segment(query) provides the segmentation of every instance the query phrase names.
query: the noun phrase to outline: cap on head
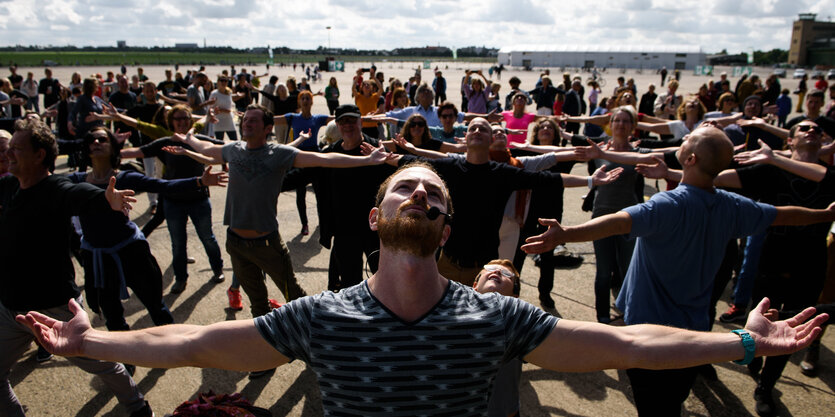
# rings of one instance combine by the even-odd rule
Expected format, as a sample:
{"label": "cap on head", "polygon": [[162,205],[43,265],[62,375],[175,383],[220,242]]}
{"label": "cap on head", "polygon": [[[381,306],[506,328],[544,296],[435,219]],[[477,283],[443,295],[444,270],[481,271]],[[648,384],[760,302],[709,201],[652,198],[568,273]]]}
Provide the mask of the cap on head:
{"label": "cap on head", "polygon": [[348,104],[343,104],[338,107],[335,112],[335,120],[339,121],[341,119],[345,117],[353,117],[360,118],[361,114],[360,110],[356,105]]}

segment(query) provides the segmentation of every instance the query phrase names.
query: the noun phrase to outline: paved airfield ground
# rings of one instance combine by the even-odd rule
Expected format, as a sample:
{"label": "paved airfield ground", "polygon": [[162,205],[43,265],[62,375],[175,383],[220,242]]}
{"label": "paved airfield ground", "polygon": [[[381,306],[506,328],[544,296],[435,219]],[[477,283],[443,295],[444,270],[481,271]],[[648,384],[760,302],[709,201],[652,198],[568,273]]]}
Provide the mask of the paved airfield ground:
{"label": "paved airfield ground", "polygon": [[[270,409],[274,415],[315,416],[322,413],[315,374],[302,363],[297,361],[280,368],[271,378],[249,380],[246,373],[209,369],[183,368],[170,370],[138,368],[134,377],[159,417],[171,412],[176,406],[202,392],[212,390],[218,393],[240,392],[258,406]],[[636,415],[626,372],[613,370],[579,374],[551,372],[526,363],[521,382],[522,414],[528,416],[595,416]],[[10,382],[31,416],[122,416],[125,411],[99,381],[59,358],[40,365],[34,361],[34,344],[12,370]],[[189,225],[188,253],[198,261],[189,267],[190,277],[184,294],[169,294],[173,279],[169,236],[164,223],[148,238],[153,252],[164,272],[164,297],[178,323],[207,324],[224,320],[251,319],[246,298],[244,311],[234,312],[227,309],[226,291],[232,271],[228,256],[223,250],[227,283],[210,284],[211,270],[201,244]],[[827,416],[835,409],[835,337],[830,331],[825,337],[821,357],[821,374],[815,378],[806,377],[798,370],[802,352],[793,356],[775,389],[775,398],[781,403],[779,415]],[[311,233],[303,238],[293,192],[279,197],[278,214],[281,234],[291,250],[295,270],[302,286],[310,295],[325,290],[329,253],[318,244],[318,223],[313,192],[307,194]],[[738,416],[755,414],[753,394],[756,383],[748,374],[746,368],[732,363],[716,364],[719,381],[712,382],[699,378],[685,405],[684,415]],[[569,319],[594,321],[593,303],[594,257],[591,243],[569,244],[570,249],[586,258],[581,267],[557,270],[553,295],[556,302],[556,314]],[[447,78],[449,99],[460,104],[458,86],[464,69],[482,69],[487,75],[487,65],[458,62],[437,64]],[[580,209],[584,188],[566,189],[564,223],[577,225],[590,217]],[[522,272],[522,298],[537,305],[538,270],[529,257]],[[222,224],[225,189],[212,188],[214,231],[222,248],[225,241],[225,228]],[[125,317],[134,329],[150,327],[151,322],[143,306],[133,297],[125,303]],[[420,63],[376,62],[378,70],[406,81]],[[502,98],[508,91],[507,80],[514,75],[522,79],[522,88],[532,89],[540,71],[505,70],[502,75]],[[117,67],[55,67],[55,75],[66,84],[74,70],[85,76],[95,72],[118,71]],[[341,103],[350,102],[351,79],[356,68],[370,64],[348,64],[345,73],[336,73],[342,95]],[[660,77],[653,71],[628,71],[625,76],[635,78],[641,96],[650,82],[659,85]],[[688,71],[682,73],[680,93],[693,93],[710,77],[694,76]],[[131,216],[141,227],[150,217],[147,198],[141,194]],[[274,67],[269,71],[283,82],[289,74],[301,79],[303,71]],[[610,71],[602,75],[608,80],[602,93],[611,94],[619,72]],[[145,72],[154,80],[162,80],[164,67],[145,66]],[[324,98],[316,97],[313,113],[327,113]],[[323,82],[312,83],[314,91],[323,90],[332,73],[323,73]],[[738,327],[717,322],[713,331],[725,332]],[[268,284],[271,297],[283,301],[281,294],[273,284]],[[795,89],[797,80],[781,79],[784,88]],[[38,78],[42,76],[42,68],[20,68],[20,74],[33,70]],[[213,79],[223,68],[210,66],[206,71]],[[67,172],[66,157],[59,158],[59,173]],[[104,320],[94,316],[92,325],[104,330]],[[266,67],[237,66],[263,74]],[[579,163],[573,172],[582,176],[587,169]],[[431,81],[432,70],[422,70],[424,81]],[[552,75],[557,81],[562,77],[560,69],[551,69]],[[727,306],[728,294],[719,305],[720,314]],[[78,284],[83,284],[83,272],[77,267]],[[769,73],[769,69],[759,69],[761,75]]]}

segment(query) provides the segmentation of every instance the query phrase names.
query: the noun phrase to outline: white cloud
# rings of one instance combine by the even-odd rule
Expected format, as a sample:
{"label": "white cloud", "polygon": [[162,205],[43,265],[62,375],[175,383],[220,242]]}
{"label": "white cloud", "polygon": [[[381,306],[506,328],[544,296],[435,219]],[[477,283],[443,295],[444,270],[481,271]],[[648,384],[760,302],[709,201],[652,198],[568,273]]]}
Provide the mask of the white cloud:
{"label": "white cloud", "polygon": [[788,48],[792,21],[802,12],[820,13],[819,19],[826,20],[835,11],[835,0],[704,0],[696,3],[677,0],[626,0],[564,3],[547,0],[484,0],[479,2],[448,0],[311,0],[303,2],[278,3],[268,0],[135,0],[54,0],[10,1],[0,0],[0,14],[6,16],[0,24],[0,43],[29,45],[114,45],[117,38],[139,46],[169,46],[179,42],[193,42],[240,47],[279,46],[310,48],[327,45],[329,25],[332,46],[361,49],[385,49],[433,45],[456,47],[472,45],[498,47],[511,44],[615,44],[638,45],[667,44],[698,44],[708,53],[724,49],[737,53],[753,46],[757,49]]}

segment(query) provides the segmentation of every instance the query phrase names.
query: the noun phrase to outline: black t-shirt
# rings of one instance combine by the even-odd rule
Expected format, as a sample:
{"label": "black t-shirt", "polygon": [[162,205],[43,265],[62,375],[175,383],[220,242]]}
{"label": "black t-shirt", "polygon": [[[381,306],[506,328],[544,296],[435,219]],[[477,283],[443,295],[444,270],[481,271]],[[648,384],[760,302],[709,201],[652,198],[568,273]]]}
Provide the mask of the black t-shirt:
{"label": "black t-shirt", "polygon": [[170,96],[171,93],[181,93],[185,90],[180,86],[180,84],[173,80],[169,81],[168,80],[164,80],[157,85],[157,90],[161,91],[165,96]]}
{"label": "black t-shirt", "polygon": [[13,88],[19,88],[23,80],[22,76],[18,74],[13,74],[15,75],[10,75],[8,78]]}
{"label": "black t-shirt", "polygon": [[46,106],[50,106],[58,101],[60,97],[60,84],[58,80],[53,78],[44,78],[40,80],[38,87],[38,93],[44,95],[44,102]]}
{"label": "black t-shirt", "polygon": [[[755,165],[737,169],[742,187],[741,193],[751,198],[776,206],[792,205],[816,209],[824,209],[835,200],[835,173],[831,168],[820,183],[808,180],[771,165]],[[787,267],[794,263],[816,259],[826,264],[826,239],[831,223],[827,222],[803,226],[774,226],[769,228],[761,259],[761,268],[771,268],[773,273],[776,268]]]}
{"label": "black t-shirt", "polygon": [[241,111],[245,111],[246,107],[252,102],[252,98],[250,90],[248,87],[241,84],[237,84],[234,89],[236,93],[244,93],[244,96],[236,101],[235,102],[236,108]]}
{"label": "black t-shirt", "polygon": [[[451,196],[454,211],[451,222],[452,232],[444,247],[444,253],[458,261],[462,265],[481,265],[498,257],[499,240],[498,231],[502,221],[505,206],[512,191],[522,189],[537,189],[548,188],[554,193],[563,194],[563,182],[560,174],[547,171],[537,172],[526,171],[506,164],[490,161],[484,164],[472,164],[463,159],[444,158],[428,161],[438,172],[447,185]],[[401,166],[418,158],[407,155],[400,158]]]}
{"label": "black t-shirt", "polygon": [[75,284],[75,271],[69,255],[70,251],[71,216],[83,214],[98,215],[111,210],[104,196],[104,191],[90,184],[73,184],[65,176],[51,175],[34,186],[24,190],[20,189],[18,179],[10,175],[0,179],[0,259],[3,269],[0,279],[0,301],[6,308],[16,311],[40,310],[65,305],[70,298],[76,298],[80,294]]}
{"label": "black t-shirt", "polygon": [[[144,157],[156,157],[160,159],[165,166],[163,177],[165,179],[180,179],[201,176],[205,168],[205,166],[187,156],[171,154],[161,149],[166,146],[179,146],[193,151],[192,147],[180,142],[167,137],[161,138],[139,148],[142,152]],[[208,187],[201,187],[199,190],[175,193],[162,193],[166,199],[179,202],[192,202],[201,200],[209,197],[209,192]],[[194,135],[197,139],[210,142],[221,146],[224,142],[202,135]]]}
{"label": "black t-shirt", "polygon": [[[394,172],[395,168],[386,164],[379,165],[345,168],[323,169],[318,177],[320,190],[325,193],[319,203],[323,206],[320,210],[320,222],[326,223],[324,235],[358,234],[368,231],[368,214],[374,205],[377,191],[381,183]],[[348,150],[343,149],[343,140],[339,140],[323,150],[324,153],[334,152],[354,156],[363,156],[359,147]],[[377,147],[380,143],[375,139],[363,134],[363,141]],[[327,220],[322,222],[322,216]]]}
{"label": "black t-shirt", "polygon": [[109,96],[109,102],[115,107],[120,110],[128,110],[136,106],[137,102],[137,96],[133,93],[129,91],[125,93],[119,92],[121,91],[117,91]]}

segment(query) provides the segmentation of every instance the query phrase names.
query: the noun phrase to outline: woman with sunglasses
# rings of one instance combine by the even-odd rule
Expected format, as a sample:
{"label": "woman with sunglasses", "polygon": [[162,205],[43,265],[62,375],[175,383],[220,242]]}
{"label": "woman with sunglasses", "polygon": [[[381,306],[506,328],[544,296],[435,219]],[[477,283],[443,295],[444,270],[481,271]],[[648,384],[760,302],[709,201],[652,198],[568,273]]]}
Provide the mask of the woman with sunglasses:
{"label": "woman with sunglasses", "polygon": [[[402,137],[402,139],[411,144],[416,148],[445,153],[459,153],[466,151],[466,146],[462,144],[454,144],[442,141],[431,137],[426,120],[421,114],[412,114],[406,121],[398,137]],[[388,151],[400,154],[407,154],[412,153],[407,149],[405,149],[392,140],[380,142]]]}
{"label": "woman with sunglasses", "polygon": [[[162,297],[162,273],[144,236],[128,216],[121,212],[110,211],[102,214],[78,216],[82,232],[82,256],[86,282],[85,287],[90,308],[104,315],[107,328],[112,331],[129,330],[120,300],[128,298],[127,287],[131,289],[147,309],[155,325],[173,324],[173,317]],[[194,191],[205,185],[223,186],[226,181],[226,173],[211,173],[208,168],[201,177],[169,181],[145,176],[135,172],[119,170],[122,141],[110,129],[100,126],[92,129],[84,138],[85,157],[92,166],[92,172],[77,172],[68,176],[75,183],[88,183],[104,189],[110,181],[115,181],[117,187],[139,191],[157,192],[174,191]]]}

